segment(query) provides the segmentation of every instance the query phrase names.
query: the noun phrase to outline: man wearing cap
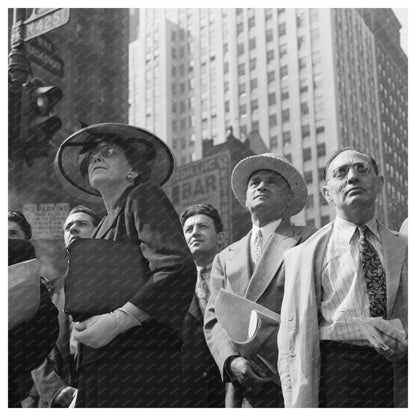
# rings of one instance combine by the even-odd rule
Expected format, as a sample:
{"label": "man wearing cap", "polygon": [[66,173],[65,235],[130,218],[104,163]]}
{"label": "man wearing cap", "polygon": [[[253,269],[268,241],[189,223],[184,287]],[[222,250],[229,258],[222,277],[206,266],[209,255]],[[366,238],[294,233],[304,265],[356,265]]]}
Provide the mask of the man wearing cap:
{"label": "man wearing cap", "polygon": [[[379,175],[376,161],[367,154],[351,148],[337,150],[328,160],[325,171],[326,184],[321,190],[327,201],[335,204],[336,218],[317,232],[307,241],[289,251],[285,257],[285,292],[281,313],[281,325],[278,336],[279,358],[279,370],[286,407],[407,407],[407,238],[401,234],[388,229],[375,218],[376,200],[383,187],[383,177]],[[375,342],[371,333],[381,338]]]}
{"label": "man wearing cap", "polygon": [[237,200],[250,211],[253,226],[251,231],[243,238],[225,249],[217,255],[212,266],[211,279],[211,295],[205,315],[204,329],[208,345],[226,384],[226,407],[283,407],[283,399],[279,380],[266,373],[245,358],[239,355],[224,329],[218,321],[215,307],[218,294],[221,288],[234,293],[259,304],[279,314],[283,295],[284,278],[282,261],[284,253],[290,248],[302,242],[312,234],[313,230],[305,227],[292,226],[288,219],[304,208],[307,192],[306,185],[300,173],[284,158],[272,153],[246,157],[235,166],[231,179],[233,192]]}

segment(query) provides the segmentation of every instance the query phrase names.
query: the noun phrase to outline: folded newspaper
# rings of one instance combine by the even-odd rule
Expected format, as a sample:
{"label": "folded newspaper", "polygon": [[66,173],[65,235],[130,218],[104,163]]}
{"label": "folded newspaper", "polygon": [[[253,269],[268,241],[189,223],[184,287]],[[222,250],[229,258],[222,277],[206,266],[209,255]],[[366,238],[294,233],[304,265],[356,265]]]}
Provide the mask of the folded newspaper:
{"label": "folded newspaper", "polygon": [[278,355],[277,342],[277,334],[280,323],[280,316],[276,313],[258,304],[226,290],[221,289],[216,300],[215,309],[218,321],[227,333],[230,340],[236,351],[243,357],[259,366],[267,373],[277,375],[277,359]]}
{"label": "folded newspaper", "polygon": [[35,259],[25,261],[8,266],[8,328],[10,329],[23,322],[33,317],[39,308],[40,298],[40,279],[39,275],[40,267],[39,262]]}
{"label": "folded newspaper", "polygon": [[362,332],[365,337],[370,343],[373,347],[380,348],[386,351],[389,350],[389,346],[382,340],[381,332],[386,334],[393,338],[397,339],[399,341],[407,344],[407,335],[405,330],[400,319],[386,320],[380,317],[374,318],[354,318],[359,324],[361,328]]}

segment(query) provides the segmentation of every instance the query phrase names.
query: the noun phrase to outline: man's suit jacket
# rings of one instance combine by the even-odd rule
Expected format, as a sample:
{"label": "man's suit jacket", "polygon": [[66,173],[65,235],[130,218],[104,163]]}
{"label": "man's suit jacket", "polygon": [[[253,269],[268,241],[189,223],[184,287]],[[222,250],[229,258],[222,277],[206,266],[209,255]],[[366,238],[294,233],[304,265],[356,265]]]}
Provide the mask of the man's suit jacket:
{"label": "man's suit jacket", "polygon": [[[286,276],[285,291],[281,314],[281,324],[278,336],[279,357],[278,362],[279,371],[285,402],[285,407],[318,407],[319,401],[320,355],[320,338],[318,317],[321,294],[321,280],[322,266],[326,249],[333,226],[333,221],[315,233],[309,240],[288,252],[285,257],[285,272]],[[407,270],[407,241],[405,237],[396,232],[390,230],[378,222],[383,250],[386,276],[387,298],[387,319],[399,318],[407,332],[408,321],[407,310],[408,301],[407,296],[408,289]],[[395,383],[395,407],[407,407],[407,357],[394,365]]]}
{"label": "man's suit jacket", "polygon": [[63,312],[65,302],[64,289],[64,283],[65,275],[48,283],[51,287],[49,288],[52,301],[58,309],[59,329],[59,336],[54,348],[43,364],[36,369],[32,371],[32,377],[34,381],[35,388],[39,397],[39,407],[51,407],[56,396],[68,385],[76,387],[76,381],[74,371],[74,358],[70,351],[70,337],[71,325],[69,316]]}
{"label": "man's suit jacket", "polygon": [[[285,252],[308,238],[315,231],[306,227],[291,226],[288,220],[283,220],[272,235],[264,248],[262,258],[252,274],[250,259],[250,242],[251,230],[247,235],[218,254],[214,260],[211,273],[211,296],[206,309],[204,330],[209,348],[225,381],[229,381],[224,373],[224,365],[228,357],[239,355],[232,345],[223,327],[218,323],[215,312],[215,302],[220,289],[224,288],[268,308],[276,313],[280,313],[284,286],[284,274],[282,265]],[[239,386],[227,384],[226,407],[241,407],[245,394]]]}
{"label": "man's suit jacket", "polygon": [[202,408],[224,408],[225,404],[225,387],[215,362],[207,346],[203,330],[203,316],[196,296],[194,296],[181,328],[181,337],[183,341],[181,358],[182,364],[183,400],[181,407]]}

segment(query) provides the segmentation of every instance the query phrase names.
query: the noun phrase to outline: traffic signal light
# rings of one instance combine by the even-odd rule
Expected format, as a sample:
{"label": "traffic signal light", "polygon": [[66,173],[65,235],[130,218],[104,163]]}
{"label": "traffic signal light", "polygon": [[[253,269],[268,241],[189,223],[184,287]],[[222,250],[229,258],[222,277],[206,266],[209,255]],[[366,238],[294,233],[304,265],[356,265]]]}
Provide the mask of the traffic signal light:
{"label": "traffic signal light", "polygon": [[26,137],[24,141],[24,152],[26,163],[31,167],[35,158],[48,156],[48,152],[49,142],[53,136],[62,126],[62,122],[60,118],[53,113],[53,108],[63,97],[62,91],[59,87],[53,86],[44,86],[40,79],[35,78],[25,86],[28,88],[28,107],[26,113],[28,120],[26,132]]}

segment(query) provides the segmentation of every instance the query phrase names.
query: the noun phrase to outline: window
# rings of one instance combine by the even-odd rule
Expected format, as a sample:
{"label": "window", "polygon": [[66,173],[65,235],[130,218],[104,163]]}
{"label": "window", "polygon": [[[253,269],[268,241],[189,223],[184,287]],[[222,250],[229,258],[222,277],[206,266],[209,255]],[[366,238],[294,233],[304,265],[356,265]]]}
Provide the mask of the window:
{"label": "window", "polygon": [[330,217],[327,215],[323,216],[321,216],[321,226],[328,224],[330,220]]}
{"label": "window", "polygon": [[290,120],[290,110],[288,109],[286,109],[282,111],[282,121],[285,122]]}
{"label": "window", "polygon": [[255,111],[254,110],[258,109],[258,101],[259,100],[255,99],[251,101],[251,111]]}
{"label": "window", "polygon": [[252,91],[258,87],[258,82],[257,78],[250,80],[250,87],[251,91]]}
{"label": "window", "polygon": [[284,36],[286,33],[286,24],[284,23],[280,23],[278,26],[278,32],[279,36]]}
{"label": "window", "polygon": [[299,61],[299,70],[306,68],[306,57],[302,57],[304,58],[300,58]]}
{"label": "window", "polygon": [[268,83],[270,83],[275,80],[275,75],[274,71],[270,71],[269,73],[268,71],[267,78]]}
{"label": "window", "polygon": [[256,40],[255,38],[251,38],[250,40],[249,38],[249,48],[250,50],[255,48],[256,46]]}
{"label": "window", "polygon": [[229,101],[225,101],[225,111],[228,112],[229,112],[230,108],[230,103]]}
{"label": "window", "polygon": [[238,55],[242,55],[244,52],[244,45],[242,44],[238,44],[237,47],[237,53]]}
{"label": "window", "polygon": [[304,149],[303,150],[303,160],[304,162],[308,161],[312,159],[311,148],[306,148]]}
{"label": "window", "polygon": [[319,168],[318,169],[318,175],[319,181],[324,181],[325,179],[325,168],[323,167]]}
{"label": "window", "polygon": [[245,84],[239,84],[238,90],[240,95],[246,92]]}
{"label": "window", "polygon": [[243,22],[241,22],[237,24],[237,35],[243,32]]}
{"label": "window", "polygon": [[271,105],[275,104],[276,102],[276,94],[274,93],[269,93],[268,96],[268,104]]}
{"label": "window", "polygon": [[250,58],[249,65],[250,70],[254,70],[256,67],[256,58],[252,58],[251,60]]}
{"label": "window", "polygon": [[240,105],[239,109],[240,115],[245,115],[247,113],[246,104],[241,104],[243,105]]}
{"label": "window", "polygon": [[284,157],[290,162],[292,162],[292,158],[291,154],[284,154]]}
{"label": "window", "polygon": [[319,134],[324,132],[325,131],[325,127],[324,126],[320,126],[316,128],[316,134]]}
{"label": "window", "polygon": [[309,227],[313,227],[315,226],[315,222],[313,218],[310,218],[312,219],[308,219],[306,222],[306,225]]}
{"label": "window", "polygon": [[269,116],[269,123],[270,127],[276,126],[277,124],[277,118],[276,114],[273,114]]}
{"label": "window", "polygon": [[281,90],[281,100],[283,101],[289,98],[289,91],[287,87]]}
{"label": "window", "polygon": [[306,183],[309,184],[313,182],[313,178],[312,171],[306,171],[308,172],[304,172],[304,178]]}
{"label": "window", "polygon": [[306,204],[306,208],[313,208],[314,204],[314,200],[313,195],[308,195],[307,197]]}
{"label": "window", "polygon": [[328,203],[324,196],[320,193],[320,205],[323,206],[328,205]]}
{"label": "window", "polygon": [[266,30],[266,42],[269,42],[273,40],[273,29],[270,29]]}
{"label": "window", "polygon": [[272,50],[268,51],[267,52],[267,63],[270,63],[274,58],[274,51]]}
{"label": "window", "polygon": [[257,121],[253,121],[252,124],[252,131],[257,131],[258,133],[259,129],[259,122]]}
{"label": "window", "polygon": [[284,132],[283,133],[283,146],[290,145],[291,141],[291,135],[290,131],[286,131]]}
{"label": "window", "polygon": [[305,42],[305,36],[301,35],[303,36],[299,36],[297,40],[298,48],[299,49],[300,49],[304,46]]}
{"label": "window", "polygon": [[229,69],[229,64],[230,63],[226,62],[224,64],[224,73],[228,73]]}
{"label": "window", "polygon": [[305,138],[310,136],[310,128],[309,124],[307,125],[303,125],[301,129],[302,129],[302,138]]}
{"label": "window", "polygon": [[307,102],[302,102],[301,105],[301,114],[304,115],[305,115],[309,113],[309,109],[308,104]]}
{"label": "window", "polygon": [[280,58],[281,58],[287,54],[287,44],[283,44],[279,46],[279,54]]}
{"label": "window", "polygon": [[245,65],[246,64],[242,63],[238,65],[238,75],[240,76],[245,74]]}
{"label": "window", "polygon": [[250,17],[248,21],[248,25],[249,29],[254,27],[255,25],[255,17],[253,16],[251,17]]}
{"label": "window", "polygon": [[285,65],[284,66],[280,68],[280,77],[281,79],[287,76],[288,76],[288,67],[289,66]]}
{"label": "window", "polygon": [[319,143],[317,146],[317,155],[318,157],[325,156],[326,154],[326,148],[325,143]]}

